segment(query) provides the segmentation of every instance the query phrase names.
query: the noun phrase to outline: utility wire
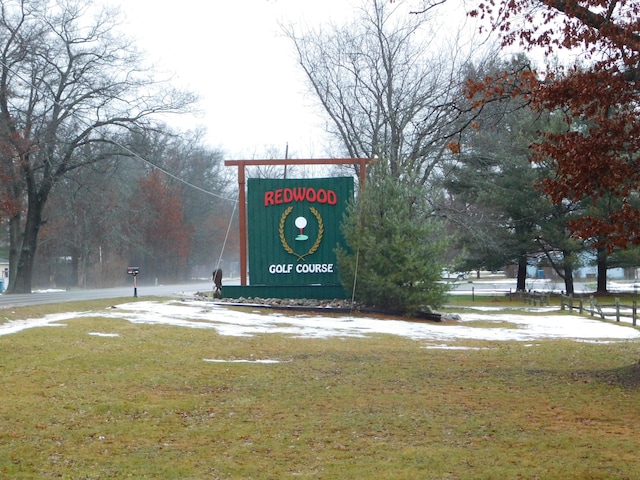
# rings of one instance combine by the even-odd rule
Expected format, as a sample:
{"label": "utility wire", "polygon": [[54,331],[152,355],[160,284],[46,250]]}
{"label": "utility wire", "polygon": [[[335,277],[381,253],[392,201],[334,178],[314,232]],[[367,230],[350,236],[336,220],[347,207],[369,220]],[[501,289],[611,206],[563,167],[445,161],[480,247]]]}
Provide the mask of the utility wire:
{"label": "utility wire", "polygon": [[230,218],[225,236],[219,258],[218,259],[217,265],[216,269],[220,269],[220,265],[222,261],[222,257],[226,247],[226,244],[228,240],[230,234],[230,230],[232,225],[233,216],[234,217],[237,206],[239,203],[237,200],[234,204],[233,210],[231,215]]}
{"label": "utility wire", "polygon": [[191,183],[186,180],[181,178],[162,167],[141,156],[141,155],[122,145],[117,142],[114,142],[110,140],[110,141],[130,154],[134,157],[165,174],[167,176],[174,179],[187,186],[206,194],[223,200],[238,203],[237,199],[230,198],[205,189]]}

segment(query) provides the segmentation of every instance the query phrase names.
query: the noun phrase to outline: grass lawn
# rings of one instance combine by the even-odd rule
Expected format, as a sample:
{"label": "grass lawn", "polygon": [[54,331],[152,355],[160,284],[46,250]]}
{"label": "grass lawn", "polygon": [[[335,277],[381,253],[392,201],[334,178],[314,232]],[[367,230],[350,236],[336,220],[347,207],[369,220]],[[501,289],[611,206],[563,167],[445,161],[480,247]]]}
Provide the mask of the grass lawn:
{"label": "grass lawn", "polygon": [[[250,337],[227,337],[210,330],[156,325],[136,325],[125,321],[95,317],[68,320],[65,327],[36,328],[0,337],[0,479],[122,479],[271,479],[294,478],[355,479],[637,479],[640,452],[638,390],[640,348],[638,342],[600,343],[548,340],[527,344],[517,342],[459,341],[454,346],[468,349],[427,349],[424,342],[382,334],[365,338],[303,339],[274,334]],[[0,318],[26,318],[54,307],[0,310]],[[111,301],[56,306],[55,310],[101,309],[115,303]],[[233,360],[271,360],[275,363],[237,362]]]}

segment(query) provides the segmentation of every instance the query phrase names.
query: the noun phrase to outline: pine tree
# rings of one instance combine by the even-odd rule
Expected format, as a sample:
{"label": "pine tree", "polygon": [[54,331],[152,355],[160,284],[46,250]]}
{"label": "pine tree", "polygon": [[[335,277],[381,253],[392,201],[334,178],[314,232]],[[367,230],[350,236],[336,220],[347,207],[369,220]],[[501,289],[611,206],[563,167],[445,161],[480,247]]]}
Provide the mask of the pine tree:
{"label": "pine tree", "polygon": [[429,215],[423,190],[399,179],[379,173],[370,174],[367,184],[357,201],[350,206],[343,225],[343,233],[349,250],[339,249],[337,253],[341,280],[346,290],[351,292],[355,286],[355,299],[367,305],[404,314],[411,315],[423,310],[442,306],[448,286],[439,281],[443,265],[445,243],[441,224]]}

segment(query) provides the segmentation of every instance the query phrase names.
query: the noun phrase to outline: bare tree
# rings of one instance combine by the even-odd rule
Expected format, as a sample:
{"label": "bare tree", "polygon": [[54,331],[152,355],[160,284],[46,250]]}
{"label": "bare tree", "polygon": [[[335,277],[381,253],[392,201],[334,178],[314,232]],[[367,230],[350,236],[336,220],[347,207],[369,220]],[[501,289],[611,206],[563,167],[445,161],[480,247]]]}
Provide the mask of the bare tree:
{"label": "bare tree", "polygon": [[[50,196],[43,213],[43,225],[39,235],[38,248],[33,275],[35,283],[46,278],[68,287],[104,286],[99,282],[94,281],[88,273],[94,265],[103,264],[102,259],[108,252],[110,257],[113,250],[110,245],[123,245],[123,227],[121,223],[126,216],[128,209],[119,184],[126,183],[119,171],[117,162],[103,161],[68,173],[63,180],[59,181]],[[63,272],[57,271],[59,267],[63,267]]]}
{"label": "bare tree", "polygon": [[[227,226],[231,220],[236,195],[234,189],[237,183],[232,171],[223,165],[224,154],[221,150],[202,147],[204,131],[187,132],[170,139],[156,158],[166,170],[174,174],[167,179],[169,186],[180,192],[186,224],[192,231],[192,250],[188,261],[190,267],[204,269],[210,273],[220,256],[226,233],[231,229]],[[238,242],[233,245],[226,245],[225,255],[235,248]]]}
{"label": "bare tree", "polygon": [[456,106],[454,95],[461,91],[459,69],[468,59],[460,49],[448,49],[441,36],[429,28],[431,19],[426,15],[411,15],[401,2],[392,3],[386,0],[369,0],[360,10],[359,16],[350,23],[299,32],[292,26],[283,27],[285,34],[293,43],[299,62],[307,77],[311,88],[330,120],[328,130],[340,143],[346,154],[352,157],[376,157],[387,163],[388,173],[397,178],[409,176],[421,184],[426,184],[438,164],[451,153],[446,148],[447,141],[460,128],[457,124],[463,114]]}
{"label": "bare tree", "polygon": [[175,91],[162,82],[155,82],[151,71],[145,70],[139,54],[117,30],[117,12],[106,8],[96,8],[91,0],[7,0],[0,4],[0,142],[3,146],[0,162],[2,173],[11,177],[7,192],[24,203],[9,213],[11,234],[10,259],[12,274],[9,293],[26,293],[31,291],[32,274],[43,210],[53,187],[71,171],[117,154],[130,153],[119,143],[129,129],[150,129],[155,127],[153,120],[155,114],[186,110],[196,99],[191,95]]}

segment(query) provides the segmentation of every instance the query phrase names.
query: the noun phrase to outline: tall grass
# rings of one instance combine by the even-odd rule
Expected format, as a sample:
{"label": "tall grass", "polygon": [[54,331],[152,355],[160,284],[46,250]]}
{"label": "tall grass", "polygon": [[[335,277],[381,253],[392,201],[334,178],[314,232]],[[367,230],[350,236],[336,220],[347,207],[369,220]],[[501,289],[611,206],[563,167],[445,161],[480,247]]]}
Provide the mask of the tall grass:
{"label": "tall grass", "polygon": [[[637,478],[640,411],[638,407],[638,342],[592,344],[569,341],[542,341],[530,344],[511,342],[455,342],[468,350],[428,349],[426,343],[393,336],[373,336],[363,339],[305,339],[276,335],[224,338],[213,331],[164,326],[134,325],[124,321],[96,317],[71,320],[63,327],[38,328],[0,338],[0,478],[19,479],[63,478],[68,479],[279,479],[283,478],[366,479],[584,479]],[[267,360],[281,363],[235,363],[230,360]],[[96,336],[89,333],[119,334],[115,337]]]}

